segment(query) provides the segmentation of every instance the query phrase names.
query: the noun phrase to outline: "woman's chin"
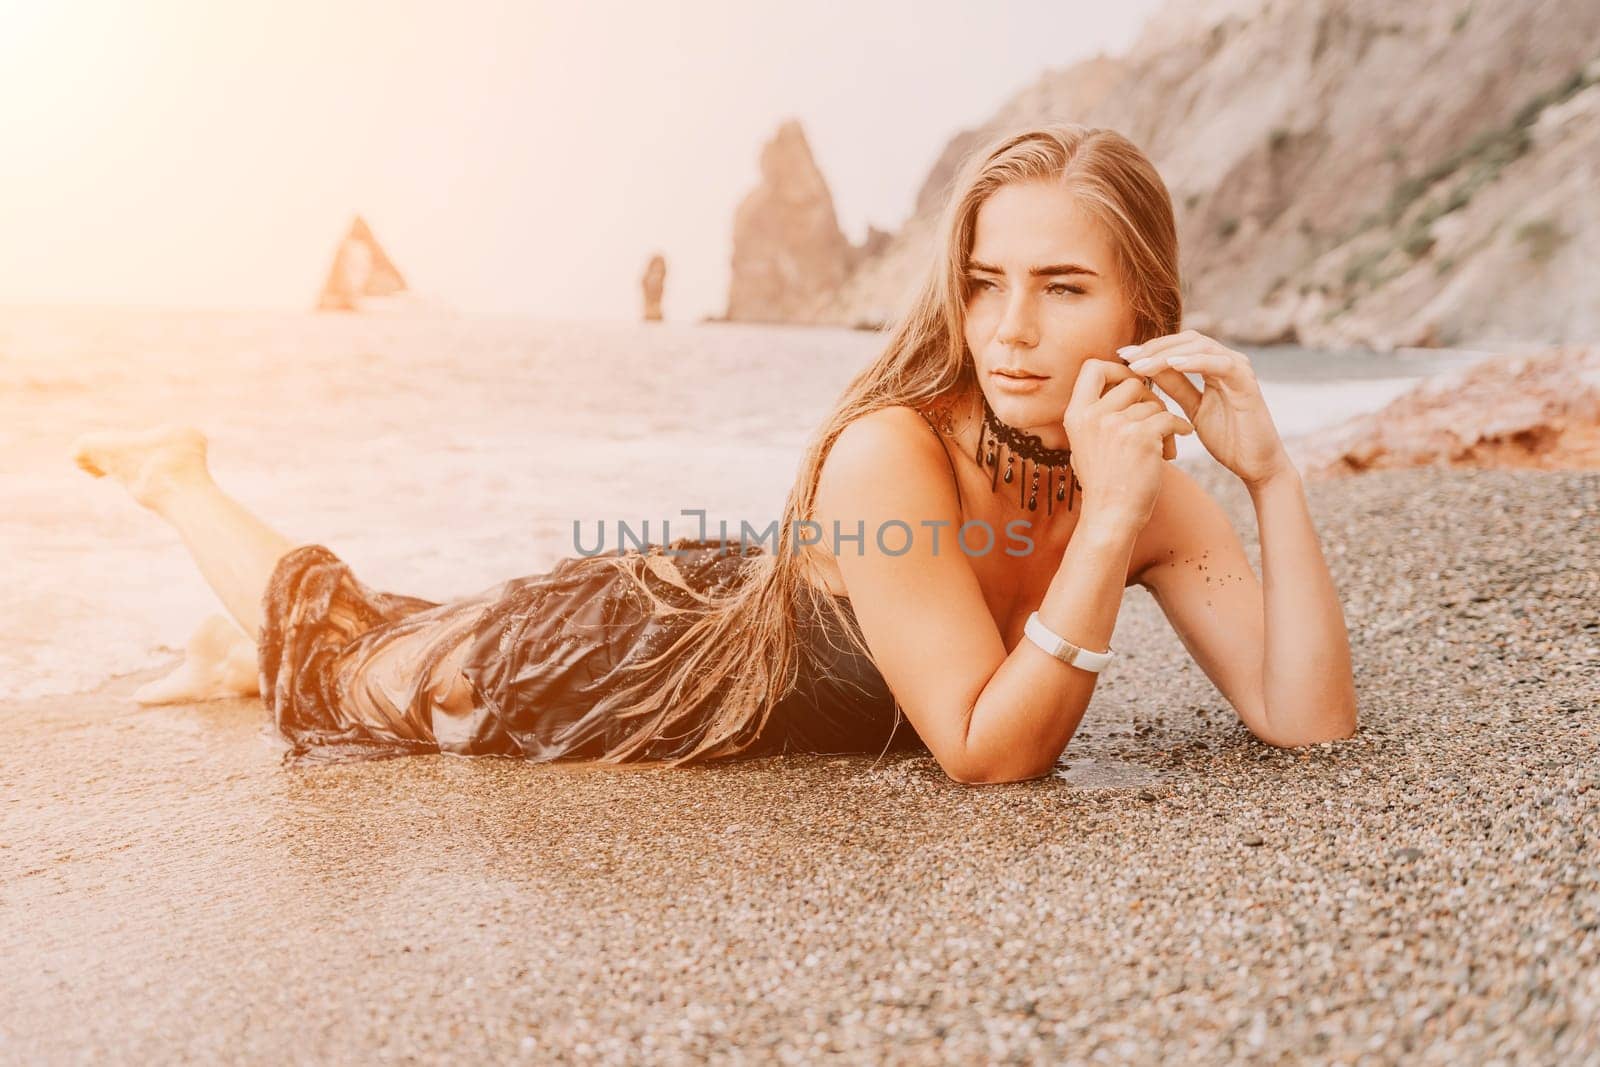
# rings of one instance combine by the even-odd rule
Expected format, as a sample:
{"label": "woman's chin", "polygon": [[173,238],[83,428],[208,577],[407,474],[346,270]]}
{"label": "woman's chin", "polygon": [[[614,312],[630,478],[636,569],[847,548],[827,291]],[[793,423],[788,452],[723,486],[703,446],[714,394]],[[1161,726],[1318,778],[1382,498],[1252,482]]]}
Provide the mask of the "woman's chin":
{"label": "woman's chin", "polygon": [[1017,395],[996,390],[992,393],[986,393],[990,407],[999,420],[1011,426],[1046,438],[1054,431],[1062,431],[1066,405],[1050,396],[1040,393],[1032,395]]}

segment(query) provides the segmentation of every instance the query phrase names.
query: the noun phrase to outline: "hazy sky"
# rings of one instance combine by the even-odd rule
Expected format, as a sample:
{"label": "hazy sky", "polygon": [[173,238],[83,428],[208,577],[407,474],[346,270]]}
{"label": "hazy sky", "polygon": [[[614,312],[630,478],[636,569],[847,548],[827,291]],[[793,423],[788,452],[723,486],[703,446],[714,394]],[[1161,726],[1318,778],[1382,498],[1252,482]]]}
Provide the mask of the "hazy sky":
{"label": "hazy sky", "polygon": [[1099,51],[1124,51],[1157,1],[976,3],[918,0],[803,5],[756,2],[371,3],[347,1],[0,0],[0,302],[299,308],[311,304],[351,214],[362,212],[414,288],[463,310],[561,318],[637,316],[640,276],[652,250],[667,255],[666,317],[686,321],[724,310],[733,211],[757,180],[759,148],[785,117],[801,120],[848,236],[859,241],[868,223],[897,228],[943,144],[1042,73]]}

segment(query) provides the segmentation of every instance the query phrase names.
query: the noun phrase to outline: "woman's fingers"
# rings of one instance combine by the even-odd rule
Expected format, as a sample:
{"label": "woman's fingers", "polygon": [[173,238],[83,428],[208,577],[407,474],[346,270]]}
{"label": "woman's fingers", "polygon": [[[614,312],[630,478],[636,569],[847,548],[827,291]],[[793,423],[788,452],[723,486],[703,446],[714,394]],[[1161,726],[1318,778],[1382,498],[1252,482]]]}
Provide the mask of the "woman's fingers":
{"label": "woman's fingers", "polygon": [[1175,400],[1186,415],[1191,417],[1197,412],[1201,399],[1201,391],[1179,370],[1160,367],[1149,379],[1164,392]]}
{"label": "woman's fingers", "polygon": [[[1192,425],[1172,413],[1168,407],[1149,387],[1149,380],[1136,374],[1125,364],[1106,360],[1088,359],[1081,367],[1067,411],[1069,418],[1076,409],[1098,404],[1106,413],[1120,413],[1131,421],[1142,421],[1165,416],[1166,420],[1161,423],[1163,458],[1169,460],[1176,458],[1175,433],[1194,433]],[[1167,372],[1172,376],[1188,384],[1181,374]],[[1197,404],[1199,393],[1190,386]]]}
{"label": "woman's fingers", "polygon": [[1163,433],[1190,434],[1195,432],[1193,425],[1186,420],[1169,411],[1151,417],[1155,420],[1160,420]]}
{"label": "woman's fingers", "polygon": [[1149,357],[1149,363],[1140,360],[1140,369],[1147,374],[1169,369],[1184,373],[1195,373],[1225,381],[1234,377],[1241,369],[1240,362],[1230,355],[1207,352],[1180,351],[1173,354]]}
{"label": "woman's fingers", "polygon": [[1145,380],[1136,375],[1123,362],[1091,358],[1085,360],[1080,366],[1073,393],[1069,401],[1068,410],[1093,403],[1115,395],[1120,399],[1126,396],[1136,396],[1142,390],[1148,393],[1148,385]]}
{"label": "woman's fingers", "polygon": [[1203,393],[1184,375],[1199,374],[1210,385],[1216,385],[1235,392],[1247,393],[1255,390],[1255,373],[1249,357],[1193,330],[1188,330],[1150,340],[1139,346],[1132,346],[1119,350],[1119,357],[1126,358],[1133,373],[1151,375],[1167,394],[1173,397],[1191,419],[1197,412]]}
{"label": "woman's fingers", "polygon": [[[1186,415],[1193,416],[1198,409],[1201,393],[1185,376],[1181,371],[1170,369],[1158,360],[1148,364],[1141,363],[1142,369],[1135,369],[1128,363],[1124,363],[1132,373],[1139,375],[1148,387],[1160,389],[1175,400]],[[1159,338],[1142,346],[1128,346],[1118,351],[1118,359],[1138,361],[1151,358],[1146,352],[1160,341],[1167,341],[1169,338]]]}
{"label": "woman's fingers", "polygon": [[1129,420],[1147,424],[1152,424],[1150,428],[1158,429],[1164,434],[1180,433],[1185,434],[1195,432],[1192,424],[1169,410],[1163,408],[1159,411],[1146,413],[1141,416],[1135,416]]}
{"label": "woman's fingers", "polygon": [[[1102,402],[1111,405],[1111,410],[1129,421],[1138,422],[1168,412],[1166,405],[1146,388],[1142,380],[1134,376],[1111,390]],[[1163,457],[1168,460],[1176,457],[1176,446],[1169,432],[1163,438]]]}
{"label": "woman's fingers", "polygon": [[1131,375],[1106,392],[1100,401],[1101,406],[1112,411],[1124,409],[1144,398],[1148,398],[1152,396],[1141,380]]}
{"label": "woman's fingers", "polygon": [[1080,366],[1066,412],[1069,416],[1099,400],[1103,394],[1108,374],[1112,368],[1119,366],[1104,360],[1088,359]]}
{"label": "woman's fingers", "polygon": [[1118,356],[1126,359],[1129,365],[1133,366],[1148,358],[1172,353],[1175,349],[1196,346],[1209,346],[1221,348],[1220,344],[1203,334],[1193,330],[1185,330],[1177,333],[1158,337],[1134,346],[1128,346],[1118,350]]}
{"label": "woman's fingers", "polygon": [[[1225,384],[1242,384],[1241,377],[1253,376],[1254,372],[1248,356],[1222,345],[1211,338],[1191,330],[1154,339],[1139,346],[1121,349],[1118,354],[1127,360],[1133,373],[1156,375],[1169,371],[1181,372],[1174,379],[1184,373],[1197,373]],[[1185,397],[1175,397],[1184,405]]]}

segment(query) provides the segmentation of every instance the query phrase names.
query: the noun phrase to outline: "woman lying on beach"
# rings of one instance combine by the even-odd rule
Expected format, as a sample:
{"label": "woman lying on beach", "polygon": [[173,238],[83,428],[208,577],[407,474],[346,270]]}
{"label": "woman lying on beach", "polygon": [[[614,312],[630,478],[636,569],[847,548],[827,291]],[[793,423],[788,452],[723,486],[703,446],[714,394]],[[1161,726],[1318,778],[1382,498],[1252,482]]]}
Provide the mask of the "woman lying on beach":
{"label": "woman lying on beach", "polygon": [[[1181,326],[1177,241],[1169,193],[1145,155],[1115,132],[1056,124],[1008,135],[968,159],[942,219],[940,247],[915,300],[876,359],[855,377],[810,444],[774,537],[675,541],[564,559],[552,569],[443,604],[369,589],[325,546],[292,544],[223,493],[207,473],[205,437],[189,427],[83,437],[75,461],[93,475],[110,474],[177,528],[212,588],[256,644],[262,693],[292,759],[433,752],[609,762],[683,762],[780,753],[926,751],[960,783],[1004,783],[1049,775],[1086,713],[1127,585],[1149,588],[1187,649],[1255,737],[1281,747],[1352,736],[1357,715],[1347,633],[1299,480],[1265,406],[1248,358]],[[1223,510],[1173,459],[1173,434],[1192,434],[1248,488],[1260,528],[1264,590]],[[1173,398],[1186,417],[1171,412],[1153,388]]]}

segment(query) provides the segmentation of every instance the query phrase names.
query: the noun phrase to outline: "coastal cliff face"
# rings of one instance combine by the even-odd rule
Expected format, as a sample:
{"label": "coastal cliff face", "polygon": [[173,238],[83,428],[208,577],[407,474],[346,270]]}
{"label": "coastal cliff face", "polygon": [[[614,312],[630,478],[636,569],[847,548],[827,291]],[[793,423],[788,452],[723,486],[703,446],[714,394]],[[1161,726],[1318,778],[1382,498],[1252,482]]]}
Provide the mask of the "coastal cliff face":
{"label": "coastal cliff face", "polygon": [[1178,218],[1188,325],[1242,343],[1296,342],[1312,346],[1481,345],[1582,340],[1600,335],[1600,288],[1591,282],[1600,257],[1600,6],[1589,0],[1502,4],[1471,0],[1409,6],[1366,0],[1234,0],[1200,6],[1180,2],[1155,19],[1126,57],[1099,57],[1047,75],[1009,101],[990,121],[953,139],[926,180],[911,219],[879,252],[864,256],[837,286],[819,279],[812,299],[785,320],[854,325],[885,322],[899,312],[930,257],[936,218],[959,162],[971,148],[1015,127],[1042,121],[1069,121],[1119,129],[1150,154],[1169,186]]}

